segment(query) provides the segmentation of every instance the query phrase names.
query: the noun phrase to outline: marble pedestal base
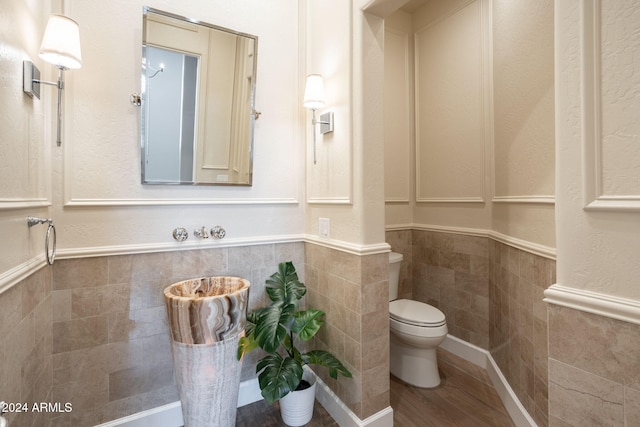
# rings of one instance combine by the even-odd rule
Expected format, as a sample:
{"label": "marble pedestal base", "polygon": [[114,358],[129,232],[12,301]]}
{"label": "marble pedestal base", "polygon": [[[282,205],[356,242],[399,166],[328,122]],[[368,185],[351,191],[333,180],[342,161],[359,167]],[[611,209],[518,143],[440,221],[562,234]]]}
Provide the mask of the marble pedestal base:
{"label": "marble pedestal base", "polygon": [[184,422],[184,427],[231,427],[235,426],[240,378],[241,362],[236,359],[237,348],[240,335],[212,344],[185,344],[176,342],[172,343],[175,373],[181,402]]}

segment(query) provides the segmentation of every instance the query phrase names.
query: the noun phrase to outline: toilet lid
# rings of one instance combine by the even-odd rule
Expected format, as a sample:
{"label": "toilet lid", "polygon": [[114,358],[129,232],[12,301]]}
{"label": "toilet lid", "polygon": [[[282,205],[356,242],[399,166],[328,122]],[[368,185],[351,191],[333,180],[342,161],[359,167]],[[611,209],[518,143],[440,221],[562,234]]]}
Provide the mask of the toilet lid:
{"label": "toilet lid", "polygon": [[389,308],[390,317],[395,320],[412,325],[434,327],[446,324],[445,315],[438,309],[430,305],[421,302],[405,299],[390,301]]}
{"label": "toilet lid", "polygon": [[403,259],[403,255],[399,253],[393,252],[389,252],[389,261],[390,263],[401,262]]}

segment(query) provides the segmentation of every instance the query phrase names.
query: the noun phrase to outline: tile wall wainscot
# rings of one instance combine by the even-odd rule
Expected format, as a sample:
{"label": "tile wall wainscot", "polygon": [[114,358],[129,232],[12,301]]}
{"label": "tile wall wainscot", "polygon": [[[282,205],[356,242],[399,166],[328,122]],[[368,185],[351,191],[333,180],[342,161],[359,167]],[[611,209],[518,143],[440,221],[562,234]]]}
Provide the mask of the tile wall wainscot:
{"label": "tile wall wainscot", "polygon": [[323,367],[314,370],[329,386],[357,417],[364,419],[389,407],[389,357],[388,284],[388,254],[357,255],[311,243],[305,243],[307,299],[309,305],[326,312],[325,326],[311,345],[317,348],[329,350],[343,362],[353,374],[353,379],[339,377],[337,381],[330,378]]}
{"label": "tile wall wainscot", "polygon": [[450,334],[489,351],[501,371],[523,405],[539,426],[548,426],[548,395],[547,366],[548,349],[546,305],[543,301],[543,291],[555,282],[555,261],[507,245],[488,237],[414,229],[388,231],[385,236],[393,251],[403,253],[404,259],[401,275],[401,296],[408,296],[435,306],[445,313]]}
{"label": "tile wall wainscot", "polygon": [[635,324],[556,305],[549,304],[549,406],[550,426],[640,426],[640,341],[640,326]]}
{"label": "tile wall wainscot", "polygon": [[547,305],[543,302],[544,290],[556,282],[556,265],[555,261],[490,239],[490,272],[489,276],[490,290],[490,353],[520,401],[537,424],[542,427],[548,425],[548,344]]}
{"label": "tile wall wainscot", "polygon": [[[289,260],[294,262],[300,276],[304,277],[304,243],[275,244],[173,252],[68,259],[58,259],[52,267],[44,268],[0,295],[1,330],[8,341],[18,345],[0,347],[0,364],[3,380],[0,386],[0,396],[8,402],[54,402],[71,403],[73,410],[67,413],[41,414],[51,417],[51,426],[89,426],[109,421],[179,400],[174,377],[168,329],[162,291],[167,285],[189,278],[211,275],[228,275],[246,278],[251,282],[249,310],[265,303],[264,281],[276,270],[279,262]],[[48,421],[36,421],[36,415],[10,416],[11,426],[49,425]],[[252,354],[243,361],[242,380],[255,377],[255,359],[259,356]]]}
{"label": "tile wall wainscot", "polygon": [[[11,405],[9,409],[16,410],[15,404],[28,403],[28,412],[11,412],[4,415],[11,427],[48,426],[54,414],[45,412],[33,412],[32,404],[43,402],[52,402],[52,309],[51,298],[52,280],[51,268],[41,268],[0,295],[0,335],[2,343],[0,347],[0,399]],[[24,406],[19,406],[19,410],[24,410]]]}
{"label": "tile wall wainscot", "polygon": [[439,308],[446,316],[448,329],[450,334],[484,349],[489,349],[489,286],[488,282],[489,260],[488,241],[486,237],[422,230],[387,231],[387,241],[395,252],[402,253],[404,258],[401,271],[399,297],[410,297],[418,301],[424,302]]}

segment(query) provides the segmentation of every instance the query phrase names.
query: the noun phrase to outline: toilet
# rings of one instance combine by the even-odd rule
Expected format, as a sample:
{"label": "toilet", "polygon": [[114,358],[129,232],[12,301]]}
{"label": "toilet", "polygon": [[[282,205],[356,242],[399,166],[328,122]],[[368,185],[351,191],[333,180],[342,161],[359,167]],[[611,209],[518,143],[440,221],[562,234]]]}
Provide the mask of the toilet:
{"label": "toilet", "polygon": [[436,349],[444,340],[448,332],[445,315],[438,309],[428,304],[407,299],[397,299],[400,270],[403,255],[395,252],[389,252],[389,290],[390,340],[390,370],[393,375],[406,383],[423,388],[432,388],[440,385],[440,378],[437,364]]}

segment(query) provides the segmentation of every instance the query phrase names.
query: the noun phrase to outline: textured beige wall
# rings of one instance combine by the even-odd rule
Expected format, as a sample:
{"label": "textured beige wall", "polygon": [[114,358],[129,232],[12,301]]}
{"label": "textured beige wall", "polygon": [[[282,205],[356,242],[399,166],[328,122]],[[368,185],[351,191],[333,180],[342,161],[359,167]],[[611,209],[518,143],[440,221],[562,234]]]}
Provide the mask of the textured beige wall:
{"label": "textured beige wall", "polygon": [[[168,250],[176,247],[170,233],[176,226],[186,227],[191,232],[195,227],[221,225],[227,230],[226,242],[236,239],[242,244],[251,239],[268,240],[271,236],[300,235],[304,232],[303,177],[298,74],[299,45],[298,5],[287,1],[261,2],[194,1],[179,4],[164,0],[120,2],[38,0],[1,3],[0,14],[3,23],[0,42],[0,73],[2,79],[0,111],[1,143],[4,155],[0,160],[0,232],[3,238],[0,248],[0,292],[43,263],[44,226],[27,229],[26,215],[35,215],[54,219],[57,231],[58,258],[129,252],[145,252],[150,248]],[[174,186],[143,186],[140,182],[140,109],[128,103],[131,93],[140,92],[143,4],[259,36],[256,104],[268,119],[255,123],[254,186],[248,187]],[[40,69],[44,80],[56,80],[55,68],[38,58],[38,50],[52,3],[56,12],[62,12],[79,22],[83,52],[82,69],[66,72],[63,105],[63,147],[54,146],[56,88],[42,86],[40,100],[31,98],[22,92],[22,60],[32,59]],[[192,238],[181,247],[213,246],[214,241],[196,241]],[[278,21],[262,19],[268,13],[278,17]],[[287,167],[272,167],[285,162]]]}
{"label": "textured beige wall", "polygon": [[[327,2],[304,1],[306,9],[305,20],[306,53],[305,72],[319,72],[325,76],[327,98],[327,111],[334,110],[336,131],[318,138],[320,160],[315,166],[308,154],[306,165],[307,177],[306,234],[318,236],[318,218],[328,218],[331,222],[330,239],[358,245],[384,245],[384,176],[382,172],[384,160],[383,136],[384,22],[380,16],[362,12],[371,2],[367,0],[342,1],[332,0]],[[304,120],[307,151],[311,150],[310,121]]]}
{"label": "textured beige wall", "polygon": [[[297,4],[281,1],[267,3],[256,1],[236,2],[200,0],[178,3],[165,0],[110,2],[66,0],[64,12],[79,22],[83,49],[83,65],[81,69],[68,72],[64,106],[65,146],[54,150],[52,178],[55,203],[50,215],[56,219],[60,255],[66,250],[75,256],[77,251],[118,246],[172,245],[171,231],[179,226],[192,230],[200,226],[222,225],[227,231],[227,240],[302,233],[304,228],[302,171],[303,147],[301,137],[298,74],[299,44]],[[265,114],[255,124],[253,159],[254,186],[249,187],[223,186],[153,186],[140,184],[140,109],[127,102],[131,93],[140,91],[140,76],[142,49],[142,17],[143,5],[258,36],[255,108]],[[268,216],[270,221],[256,221],[251,219]],[[270,15],[278,16],[278,20],[262,18]],[[87,209],[68,209],[79,204]]]}
{"label": "textured beige wall", "polygon": [[418,202],[482,202],[484,198],[484,150],[488,143],[484,133],[483,100],[483,75],[480,1],[472,3],[442,20],[422,28],[417,28],[415,33],[416,79],[416,198]]}
{"label": "textured beige wall", "polygon": [[[407,32],[410,36],[405,45],[387,44],[385,48],[391,57],[400,58],[404,55],[411,79],[387,78],[388,91],[400,98],[408,83],[411,93],[404,97],[411,106],[415,97],[415,123],[410,127],[411,150],[394,150],[399,138],[394,134],[385,134],[387,150],[405,158],[403,163],[396,159],[385,167],[385,179],[389,188],[395,188],[401,183],[398,178],[410,173],[409,200],[401,203],[394,201],[391,194],[387,195],[386,212],[386,225],[402,226],[413,223],[456,227],[489,229],[491,222],[490,205],[482,202],[487,198],[489,182],[490,142],[486,133],[488,123],[484,115],[487,105],[487,91],[486,34],[488,30],[484,18],[487,6],[483,1],[429,2],[411,16],[411,27],[406,22],[406,13],[398,12],[389,19],[391,29]],[[385,123],[399,124],[408,121],[402,111],[395,109],[385,119]],[[411,76],[415,60],[415,79]]]}
{"label": "textured beige wall", "polygon": [[[405,205],[386,200],[387,226],[401,226],[412,223],[436,227],[469,228],[492,231],[526,242],[555,248],[554,187],[555,183],[554,120],[553,2],[547,1],[535,3],[504,1],[461,0],[453,2],[431,1],[411,15],[416,39],[415,116],[415,154],[404,155],[404,166],[395,157],[385,169],[388,188],[396,188],[400,182],[395,178],[415,169],[410,201]],[[386,83],[395,94],[401,93],[403,81],[390,78]],[[400,123],[402,117],[398,111],[391,111],[385,122]],[[386,136],[389,152],[402,132]],[[389,43],[389,56],[398,57],[400,47]]]}
{"label": "textured beige wall", "polygon": [[[629,95],[637,92],[639,88],[637,58],[632,53],[640,47],[638,17],[640,13],[640,5],[636,2],[596,2],[592,15],[598,18],[599,28],[592,22],[581,22],[574,9],[581,7],[579,2],[568,1],[557,8],[558,18],[558,83],[562,89],[558,97],[558,187],[565,190],[558,197],[558,218],[564,226],[558,232],[559,285],[640,301],[640,288],[638,284],[640,265],[637,261],[640,253],[640,223],[637,218],[640,207],[640,169],[636,161],[639,130],[637,115],[631,120],[629,114],[636,110],[637,98]],[[596,71],[601,73],[601,79],[579,85],[583,76],[597,76]],[[594,45],[588,41],[595,32],[601,33],[601,43]],[[593,61],[580,61],[581,56],[594,57]],[[629,188],[629,182],[635,182],[635,188]],[[587,39],[581,40],[583,34],[590,35]],[[569,56],[564,52],[577,52]],[[592,209],[583,210],[586,204]],[[579,120],[584,115],[586,121]]]}
{"label": "textured beige wall", "polygon": [[494,115],[495,197],[553,196],[555,183],[554,94],[553,1],[517,2],[506,0],[493,0],[493,45]]}
{"label": "textured beige wall", "polygon": [[[558,232],[557,240],[558,282],[570,306],[578,300],[573,294],[585,299],[586,304],[576,305],[590,311],[589,306],[600,308],[594,314],[559,305],[549,304],[549,412],[551,425],[640,425],[640,367],[638,358],[640,331],[638,323],[640,232],[638,213],[640,194],[637,185],[640,169],[637,162],[637,97],[627,95],[638,92],[639,80],[636,51],[640,45],[638,37],[640,6],[636,1],[567,1],[555,2],[556,63],[557,171],[557,204]],[[614,319],[626,309],[629,322]]]}
{"label": "textured beige wall", "polygon": [[411,224],[415,186],[415,162],[410,160],[415,158],[414,103],[414,44],[412,16],[400,10],[385,19],[384,82],[384,173],[385,199],[385,224]]}
{"label": "textured beige wall", "polygon": [[[38,57],[39,47],[50,10],[50,2],[40,1],[5,2],[0,6],[0,19],[3,23],[0,32],[0,87],[0,144],[2,151],[0,158],[0,233],[3,237],[0,247],[0,278],[4,273],[42,253],[44,234],[43,226],[29,229],[26,224],[27,208],[30,215],[47,217],[47,206],[51,204],[51,147],[45,141],[45,132],[50,129],[44,115],[49,113],[56,94],[55,88],[41,85],[41,99],[31,98],[23,92],[23,60],[32,60],[40,70],[42,80],[55,79],[53,68]],[[0,279],[0,289],[3,285]]]}
{"label": "textured beige wall", "polygon": [[554,214],[555,174],[554,62],[553,0],[546,0],[533,3],[504,0],[493,0],[492,6],[494,147],[493,196],[494,203],[492,229],[502,234],[549,247],[555,247],[555,218]]}

